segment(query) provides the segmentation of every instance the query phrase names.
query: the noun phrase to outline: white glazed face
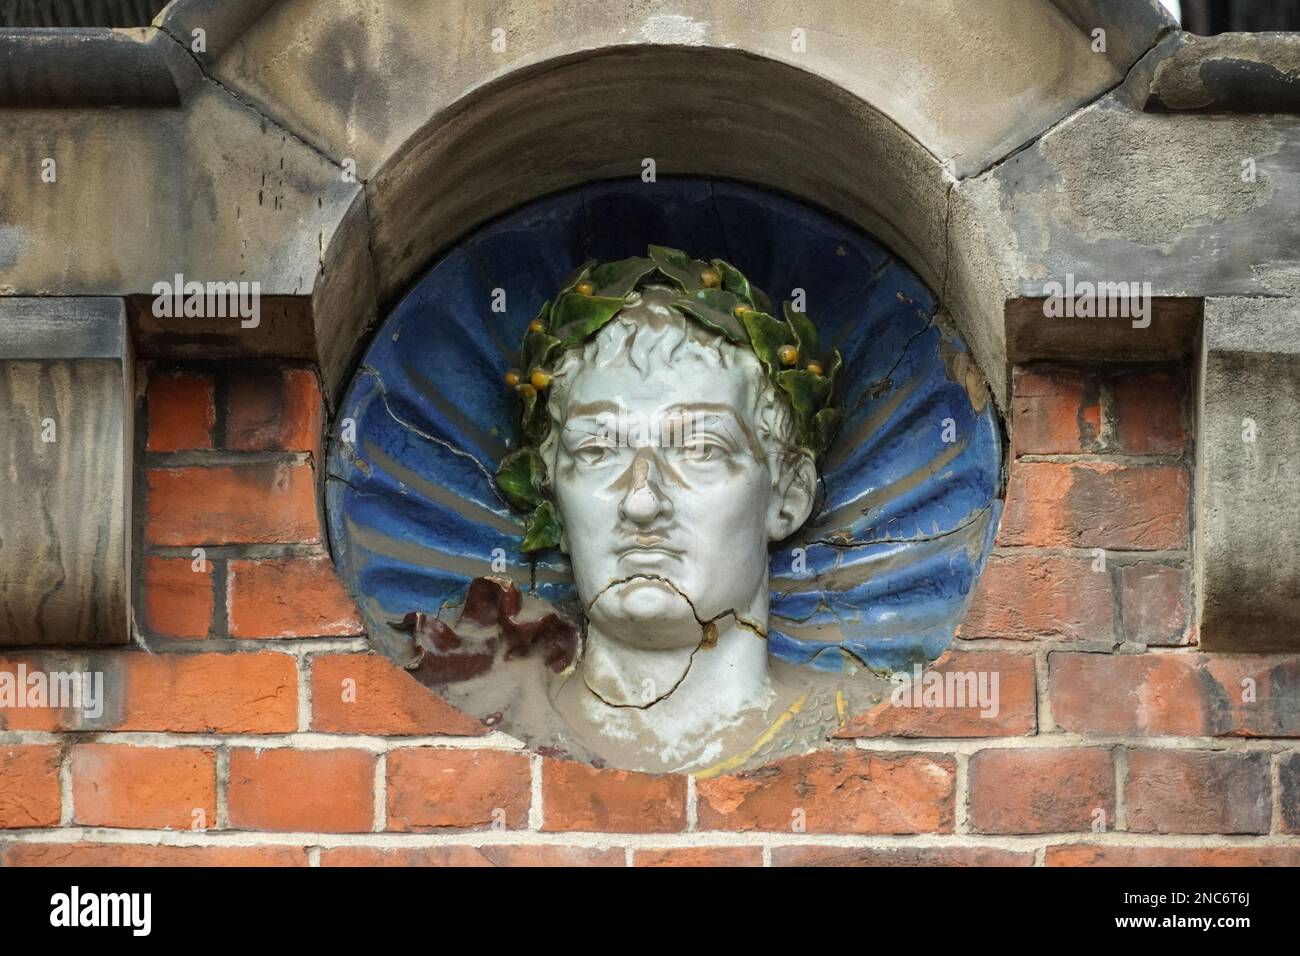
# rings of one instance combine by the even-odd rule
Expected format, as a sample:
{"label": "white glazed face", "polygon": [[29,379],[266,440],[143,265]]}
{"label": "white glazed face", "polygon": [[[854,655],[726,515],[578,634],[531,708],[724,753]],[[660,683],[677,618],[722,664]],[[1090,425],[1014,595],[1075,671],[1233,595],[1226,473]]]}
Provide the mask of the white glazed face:
{"label": "white glazed face", "polygon": [[[637,348],[655,335],[645,335],[631,348],[601,347],[563,380],[559,414],[550,469],[552,486],[564,531],[563,546],[571,556],[576,584],[592,625],[623,643],[650,650],[696,646],[701,638],[700,624],[734,609],[737,616],[765,628],[769,541],[794,531],[807,515],[809,503],[788,501],[772,440],[764,439],[756,408],[765,384],[761,368],[752,354],[731,349],[724,361],[714,349],[669,330],[662,336],[674,345]],[[621,340],[627,331],[607,328],[610,338]]]}

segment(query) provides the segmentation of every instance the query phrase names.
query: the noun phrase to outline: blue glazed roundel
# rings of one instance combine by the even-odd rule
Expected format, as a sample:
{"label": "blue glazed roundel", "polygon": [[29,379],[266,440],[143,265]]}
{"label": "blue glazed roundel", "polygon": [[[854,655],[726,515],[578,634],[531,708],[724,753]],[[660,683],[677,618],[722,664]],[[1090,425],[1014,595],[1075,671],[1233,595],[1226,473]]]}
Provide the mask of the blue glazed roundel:
{"label": "blue glazed roundel", "polygon": [[373,639],[394,657],[403,653],[389,623],[417,610],[431,615],[463,601],[471,579],[493,572],[556,604],[575,597],[567,557],[555,550],[530,561],[520,550],[524,520],[501,499],[492,480],[499,461],[514,445],[515,398],[501,384],[530,320],[579,263],[640,256],[650,242],[681,249],[697,258],[722,257],[777,299],[805,289],[807,311],[826,342],[844,353],[843,422],[820,467],[824,495],[806,527],[771,552],[770,654],[782,660],[826,670],[898,670],[936,658],[950,642],[988,552],[1000,513],[1001,445],[993,402],[964,345],[943,320],[930,293],[907,267],[865,235],[792,200],[735,183],[694,179],[632,180],[590,185],[536,201],[476,231],[432,267],[384,321],[363,357],[335,421],[328,460],[327,503],[334,558],[368,618]]}

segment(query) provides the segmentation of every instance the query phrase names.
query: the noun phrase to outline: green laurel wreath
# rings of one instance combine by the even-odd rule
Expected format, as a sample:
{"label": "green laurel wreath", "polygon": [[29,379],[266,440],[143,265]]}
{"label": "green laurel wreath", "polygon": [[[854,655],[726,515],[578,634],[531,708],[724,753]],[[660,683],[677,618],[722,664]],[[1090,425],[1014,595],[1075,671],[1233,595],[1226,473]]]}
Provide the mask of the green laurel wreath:
{"label": "green laurel wreath", "polygon": [[727,261],[715,258],[706,264],[679,250],[650,244],[647,256],[600,264],[589,260],[570,276],[553,301],[545,302],[524,336],[518,367],[507,373],[506,380],[521,400],[521,447],[503,458],[495,477],[501,493],[514,508],[531,514],[521,550],[531,552],[556,546],[560,539],[560,521],[553,504],[543,491],[547,470],[538,450],[550,425],[545,403],[553,369],[565,351],[582,346],[628,305],[628,297],[648,284],[665,284],[679,293],[669,305],[691,321],[754,353],[780,395],[787,399],[795,424],[795,441],[815,458],[825,450],[838,423],[839,409],[833,404],[843,359],[836,348],[822,355],[813,321],[784,301],[781,318],[774,317],[770,298]]}

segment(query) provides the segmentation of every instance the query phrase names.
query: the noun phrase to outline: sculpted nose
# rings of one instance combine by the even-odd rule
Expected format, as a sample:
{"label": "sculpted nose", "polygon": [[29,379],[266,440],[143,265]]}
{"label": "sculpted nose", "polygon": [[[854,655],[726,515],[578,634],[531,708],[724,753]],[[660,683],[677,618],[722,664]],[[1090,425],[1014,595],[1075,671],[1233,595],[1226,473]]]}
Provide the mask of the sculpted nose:
{"label": "sculpted nose", "polygon": [[643,452],[633,460],[630,486],[620,505],[620,512],[622,517],[638,524],[647,524],[660,515],[669,516],[672,510],[671,503],[651,476],[651,465],[648,457]]}

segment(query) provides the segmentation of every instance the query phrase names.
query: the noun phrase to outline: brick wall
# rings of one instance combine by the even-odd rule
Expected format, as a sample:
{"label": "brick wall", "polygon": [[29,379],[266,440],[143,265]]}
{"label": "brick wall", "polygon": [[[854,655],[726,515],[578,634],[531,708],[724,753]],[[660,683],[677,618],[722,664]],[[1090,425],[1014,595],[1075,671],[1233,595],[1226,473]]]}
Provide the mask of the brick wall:
{"label": "brick wall", "polygon": [[125,651],[10,653],[0,669],[102,670],[109,702],[99,719],[37,708],[0,710],[0,864],[593,864],[606,865],[1013,864],[1300,864],[1300,657],[1202,654],[1192,624],[1189,381],[1180,368],[1027,368],[1015,370],[1008,502],[994,553],[954,647],[937,668],[999,674],[1000,712],[882,706],[852,721],[829,748],[745,774],[702,779],[601,770],[535,755],[449,707],[368,647],[356,610],[331,569],[317,496],[324,414],[312,370],[241,364],[147,370],[138,446],[137,643]]}

